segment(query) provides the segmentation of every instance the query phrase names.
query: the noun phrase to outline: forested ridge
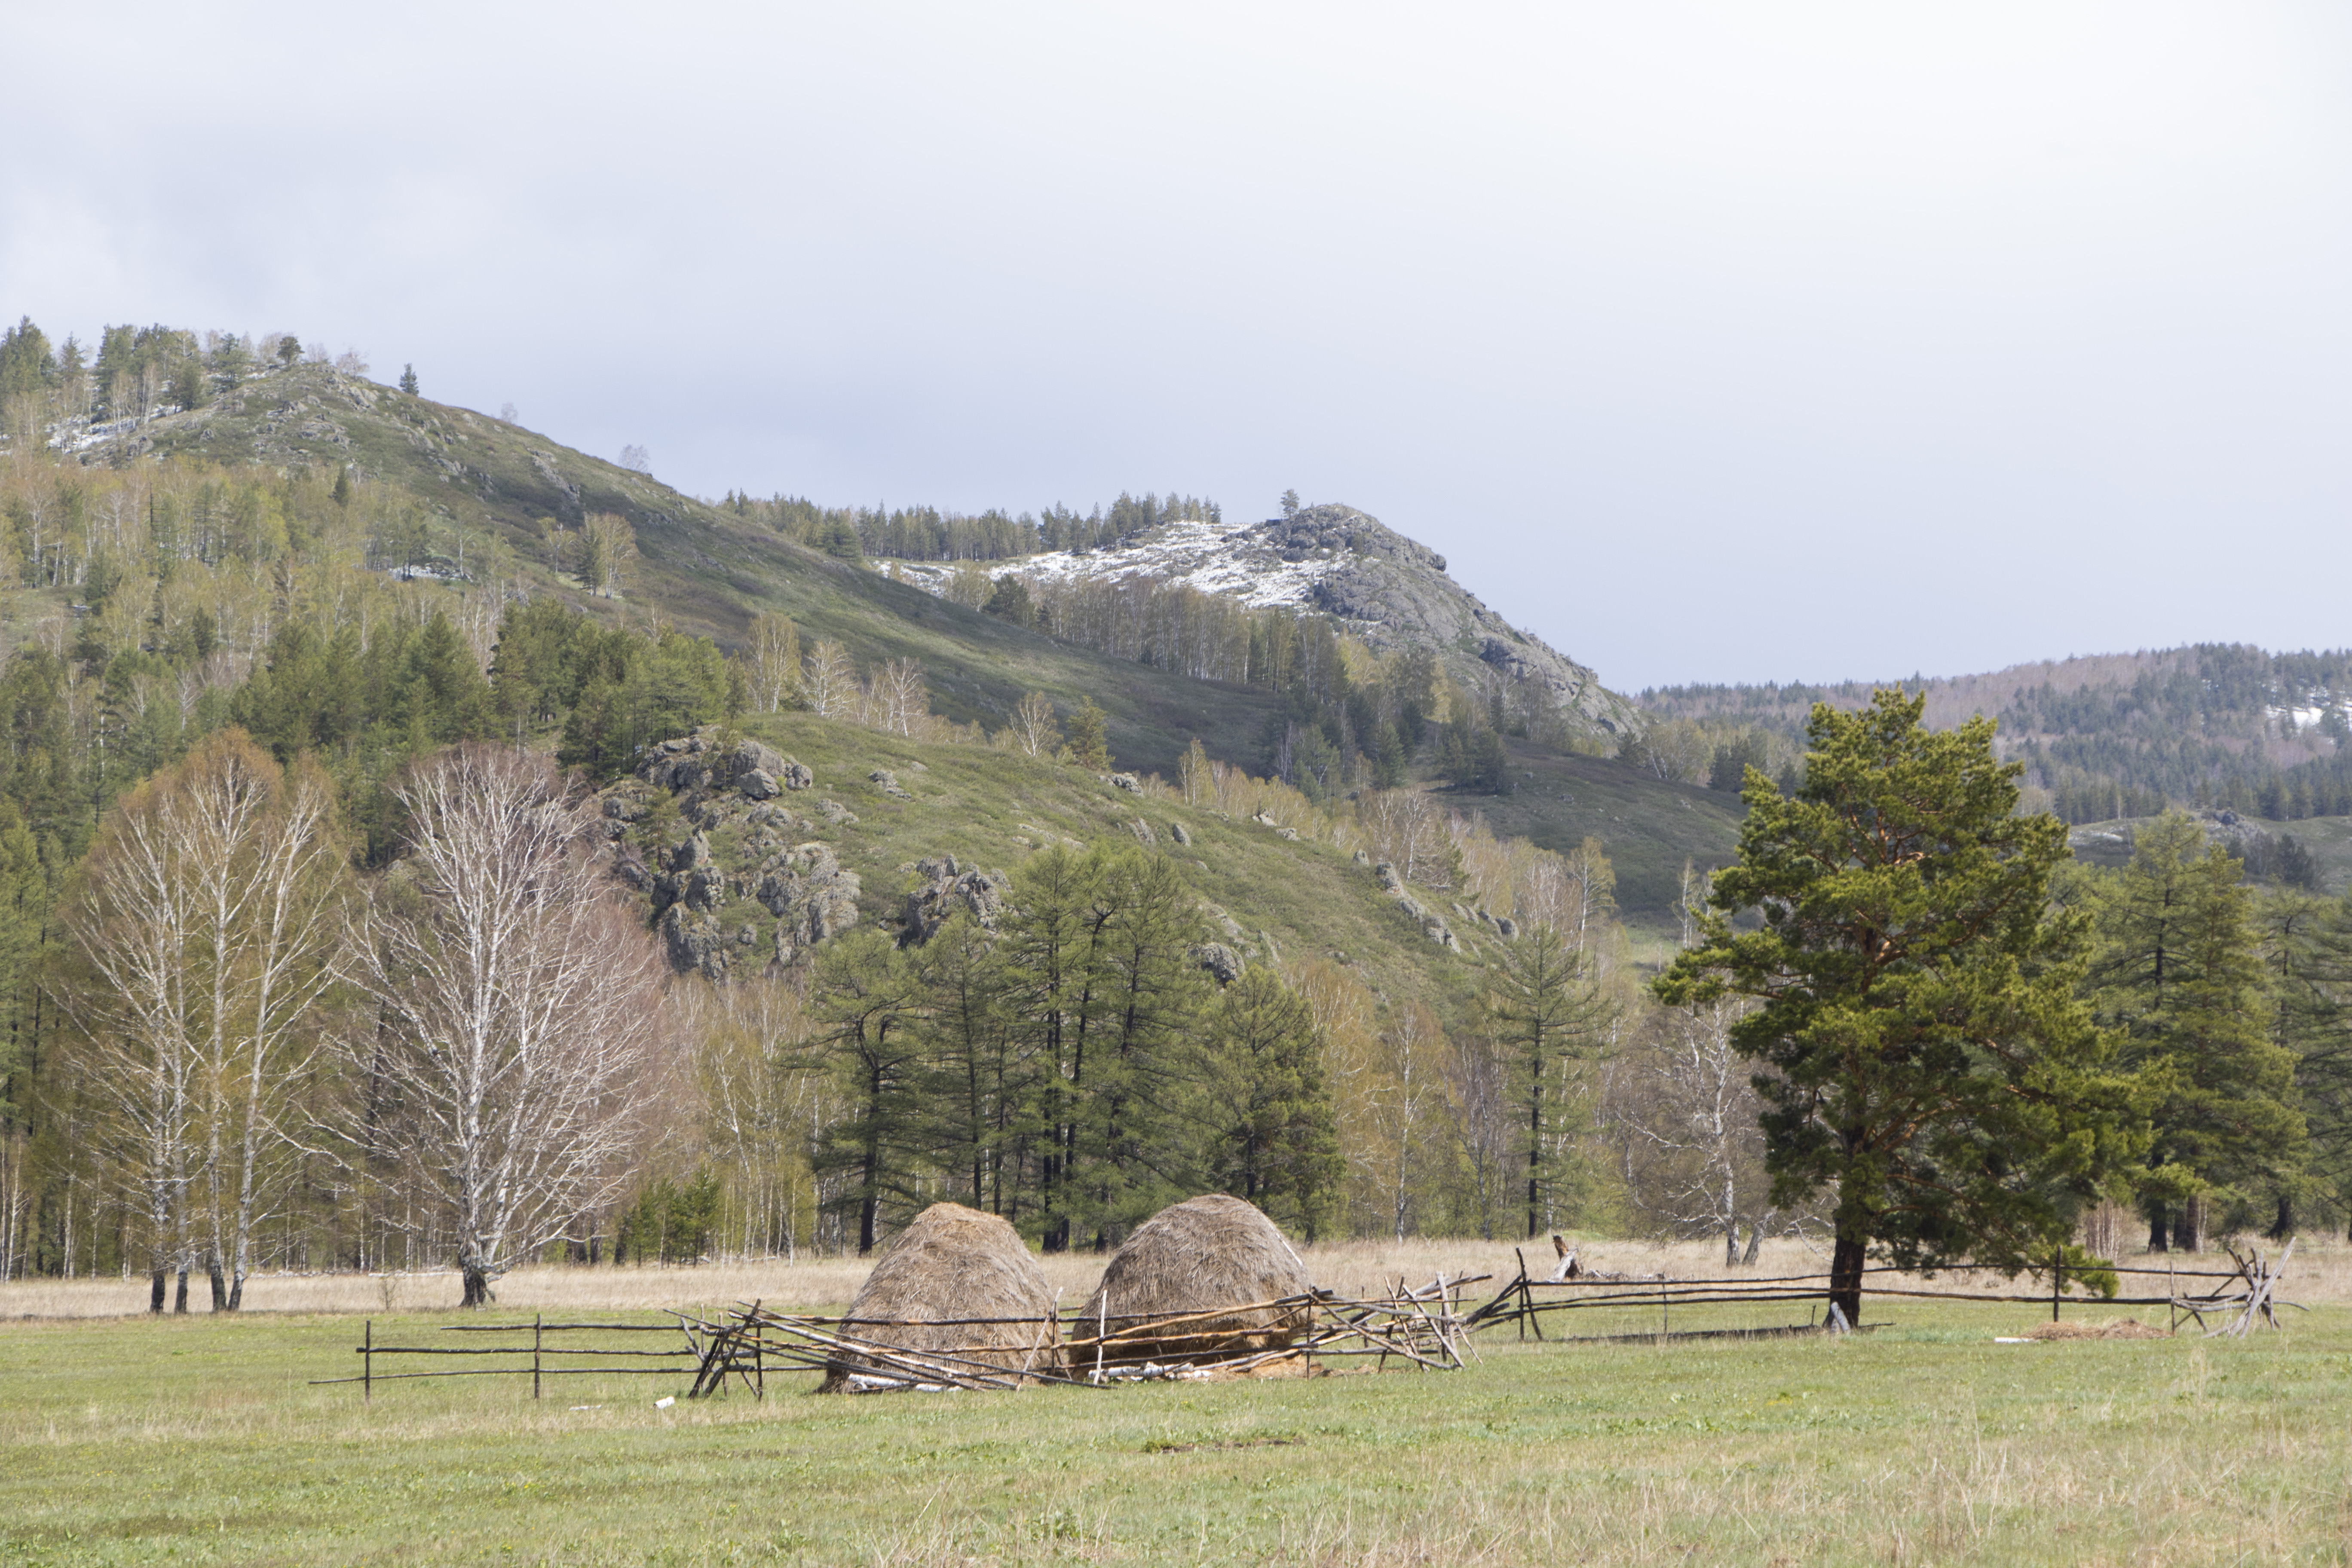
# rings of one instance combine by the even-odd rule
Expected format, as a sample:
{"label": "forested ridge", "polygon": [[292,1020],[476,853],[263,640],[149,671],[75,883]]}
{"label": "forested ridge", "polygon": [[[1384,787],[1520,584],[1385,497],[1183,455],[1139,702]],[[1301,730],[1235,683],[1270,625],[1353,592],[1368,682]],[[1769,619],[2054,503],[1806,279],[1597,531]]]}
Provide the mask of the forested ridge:
{"label": "forested ridge", "polygon": [[[2158,815],[2168,804],[2284,821],[2352,815],[2352,650],[2273,652],[2242,645],[2215,645],[2018,667],[1990,675],[1951,679],[1910,678],[1908,689],[1927,692],[1931,721],[1949,725],[1977,712],[1999,721],[2002,753],[2025,763],[2036,797],[2070,824]],[[1813,702],[1856,709],[1870,700],[1869,682],[1680,687],[1646,691],[1641,702],[1664,717],[1688,721],[1707,738],[1706,756],[1682,764],[1704,777],[1720,745],[1762,754],[1784,751],[1801,733]]]}

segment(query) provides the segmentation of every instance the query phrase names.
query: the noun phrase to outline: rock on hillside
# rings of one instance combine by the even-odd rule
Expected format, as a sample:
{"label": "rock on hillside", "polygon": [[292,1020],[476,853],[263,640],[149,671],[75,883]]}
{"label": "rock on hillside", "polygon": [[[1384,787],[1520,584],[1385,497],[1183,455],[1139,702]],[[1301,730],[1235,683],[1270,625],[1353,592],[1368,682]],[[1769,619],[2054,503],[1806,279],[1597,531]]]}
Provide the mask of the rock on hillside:
{"label": "rock on hillside", "polygon": [[[1279,606],[1329,615],[1377,649],[1422,645],[1434,649],[1455,677],[1474,681],[1486,670],[1544,683],[1559,703],[1610,733],[1641,725],[1641,714],[1632,700],[1602,687],[1596,673],[1514,626],[1447,576],[1445,558],[1353,507],[1328,503],[1251,525],[1190,520],[1165,524],[1106,551],[1051,552],[1025,558],[1009,569],[1037,582],[1113,580],[1139,576],[1181,583],[1257,607]],[[939,592],[949,570],[935,563],[905,563],[900,573]]]}
{"label": "rock on hillside", "polygon": [[833,847],[814,837],[821,817],[829,827],[856,818],[830,799],[814,800],[811,817],[799,816],[783,799],[809,800],[815,783],[809,768],[750,739],[725,747],[709,729],[652,748],[633,778],[605,789],[600,805],[616,845],[615,875],[644,896],[674,968],[724,981],[731,973],[785,963],[856,925],[863,887],[857,873],[841,868]]}

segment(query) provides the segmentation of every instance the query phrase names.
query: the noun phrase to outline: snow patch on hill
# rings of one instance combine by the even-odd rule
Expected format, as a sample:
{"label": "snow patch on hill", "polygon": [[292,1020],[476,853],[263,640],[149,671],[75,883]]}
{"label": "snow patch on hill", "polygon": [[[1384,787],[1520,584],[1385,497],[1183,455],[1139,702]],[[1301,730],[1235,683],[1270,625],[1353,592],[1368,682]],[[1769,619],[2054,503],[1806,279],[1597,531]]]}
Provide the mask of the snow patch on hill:
{"label": "snow patch on hill", "polygon": [[[992,575],[1010,573],[1034,582],[1061,583],[1146,577],[1234,599],[1251,608],[1309,608],[1316,584],[1346,563],[1346,555],[1331,551],[1293,561],[1250,538],[1271,525],[1186,520],[1165,525],[1132,542],[1102,551],[1044,552],[1013,560],[983,563]],[[889,563],[903,579],[942,595],[957,563],[901,562]]]}

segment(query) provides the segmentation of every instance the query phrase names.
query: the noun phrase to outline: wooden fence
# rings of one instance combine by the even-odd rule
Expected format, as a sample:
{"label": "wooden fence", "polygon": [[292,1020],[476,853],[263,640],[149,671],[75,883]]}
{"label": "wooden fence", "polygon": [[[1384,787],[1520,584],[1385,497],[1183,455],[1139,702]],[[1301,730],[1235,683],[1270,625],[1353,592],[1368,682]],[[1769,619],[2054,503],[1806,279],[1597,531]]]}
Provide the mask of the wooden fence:
{"label": "wooden fence", "polygon": [[[443,1327],[442,1333],[492,1337],[506,1342],[425,1345],[383,1344],[374,1342],[372,1318],[364,1321],[362,1343],[353,1349],[362,1358],[362,1373],[356,1376],[311,1380],[314,1385],[358,1383],[370,1401],[376,1383],[426,1378],[491,1376],[530,1376],[534,1398],[541,1397],[545,1380],[560,1376],[680,1375],[698,1363],[702,1352],[688,1334],[675,1349],[627,1342],[617,1344],[583,1343],[572,1337],[587,1333],[680,1335],[679,1323],[549,1322],[541,1315],[527,1322],[456,1324]],[[471,1363],[440,1370],[379,1371],[374,1364],[378,1358],[434,1357],[476,1358]],[[501,1364],[478,1364],[482,1358],[496,1358]]]}
{"label": "wooden fence", "polygon": [[[419,1378],[529,1375],[535,1399],[552,1377],[625,1374],[665,1375],[688,1382],[688,1398],[716,1394],[733,1384],[762,1398],[770,1373],[839,1373],[854,1393],[902,1389],[1008,1389],[1036,1383],[1096,1388],[1133,1381],[1247,1375],[1286,1361],[1313,1376],[1317,1363],[1366,1357],[1382,1371],[1392,1362],[1422,1371],[1456,1371],[1469,1342],[1461,1293],[1491,1276],[1440,1277],[1429,1285],[1360,1301],[1317,1292],[1181,1314],[1074,1314],[1052,1317],[894,1321],[788,1313],[745,1302],[712,1317],[672,1310],[668,1323],[517,1321],[448,1325],[443,1333],[477,1335],[498,1342],[419,1345],[377,1343],[370,1319],[364,1323],[359,1376],[313,1380],[317,1384],[359,1384],[370,1401],[376,1383]],[[1001,1345],[910,1348],[902,1331],[917,1328],[1034,1329],[1041,1350],[1009,1366]],[[377,1370],[377,1358],[467,1357],[469,1364],[429,1370]],[[577,1337],[591,1334],[676,1335],[675,1346],[592,1342]],[[1164,1363],[1138,1358],[1139,1352],[1175,1339],[1185,1352]],[[1279,1326],[1214,1327],[1239,1313],[1263,1314]]]}
{"label": "wooden fence", "polygon": [[[1657,1331],[1579,1336],[1611,1339],[1755,1337],[1858,1326],[1831,1321],[1828,1273],[1765,1278],[1675,1279],[1589,1273],[1571,1279],[1533,1278],[1520,1251],[1517,1276],[1464,1320],[1472,1331],[1513,1325],[1521,1338],[1545,1339],[1544,1314],[1603,1309],[1658,1310]],[[2292,1240],[2273,1266],[2258,1250],[2242,1256],[2225,1248],[2235,1267],[2225,1271],[2116,1267],[2104,1271],[2121,1276],[2165,1279],[2165,1294],[2068,1297],[2064,1266],[2053,1265],[2050,1291],[2031,1294],[1866,1283],[1866,1295],[1902,1300],[2050,1305],[2053,1322],[2060,1321],[2063,1306],[2163,1306],[2168,1311],[2168,1330],[2190,1318],[2210,1335],[2242,1335],[2258,1326],[2277,1327],[2274,1307],[2287,1304],[2274,1294],[2294,1246]],[[1675,1309],[1801,1302],[1810,1308],[1806,1324],[1674,1331]],[[1864,1268],[1864,1277],[1906,1273],[1889,1266]],[[2198,1281],[2220,1282],[2200,1289]],[[2209,1327],[2209,1315],[2222,1320]]]}

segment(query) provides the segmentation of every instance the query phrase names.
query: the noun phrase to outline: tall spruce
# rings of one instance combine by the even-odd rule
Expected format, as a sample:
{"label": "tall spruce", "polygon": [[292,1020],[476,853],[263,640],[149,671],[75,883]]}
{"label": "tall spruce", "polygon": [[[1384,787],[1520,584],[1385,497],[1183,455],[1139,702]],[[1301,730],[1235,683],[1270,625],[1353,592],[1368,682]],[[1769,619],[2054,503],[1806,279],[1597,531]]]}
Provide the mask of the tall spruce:
{"label": "tall spruce", "polygon": [[1090,933],[1091,989],[1100,1002],[1099,1032],[1086,1097],[1077,1109],[1073,1211],[1092,1232],[1097,1250],[1108,1250],[1156,1209],[1183,1195],[1198,1163],[1198,1140],[1190,1101],[1195,1064],[1189,1048],[1211,985],[1192,951],[1207,935],[1195,901],[1172,859],[1114,843],[1095,851],[1100,876]]}
{"label": "tall spruce", "polygon": [[2095,900],[2100,943],[2090,974],[2100,1019],[2121,1034],[2124,1063],[2161,1087],[2153,1112],[2154,1142],[2139,1196],[2150,1223],[2149,1247],[2160,1251],[2178,1239],[2195,1248],[2202,1240],[2201,1212],[2212,1203],[2245,1205],[2273,1198],[2299,1180],[2307,1143],[2304,1117],[2293,1105],[2294,1056],[2271,1037],[2273,1011],[2241,864],[2223,847],[2208,844],[2200,820],[2177,810],[2137,830],[2133,858],[2120,873],[2100,880]]}
{"label": "tall spruce", "polygon": [[[1735,1047],[1764,1068],[1757,1079],[1775,1203],[1790,1207],[1832,1190],[1832,1300],[1850,1323],[1859,1320],[1865,1260],[1874,1254],[1906,1268],[1971,1263],[2012,1272],[2060,1256],[2081,1209],[2135,1172],[2147,1143],[2145,1088],[2115,1064],[2116,1045],[2077,995],[2087,922],[2049,905],[2052,871],[2068,854],[2064,826],[2051,816],[2018,816],[2020,766],[1994,758],[1992,723],[1980,718],[1941,734],[1923,727],[1924,698],[1883,689],[1863,712],[1812,709],[1803,787],[1790,798],[1750,768],[1738,862],[1717,875],[1698,945],[1679,954],[1654,989],[1672,1006],[1742,994],[1759,1005],[1731,1028]],[[1754,911],[1761,929],[1737,930],[1733,919]]]}
{"label": "tall spruce", "polygon": [[2258,897],[2254,915],[2273,1001],[2273,1040],[2294,1055],[2296,1104],[2305,1116],[2311,1141],[2302,1182],[2280,1184],[2269,1231],[2281,1240],[2295,1232],[2305,1198],[2329,1198],[2340,1205],[2352,1197],[2352,897],[2332,900],[2290,887]]}
{"label": "tall spruce", "polygon": [[919,1168],[923,1060],[920,1021],[926,997],[914,966],[887,936],[871,930],[851,934],[824,951],[811,982],[810,1005],[835,1077],[844,1115],[824,1131],[815,1169],[839,1180],[835,1206],[855,1215],[860,1255],[871,1253],[886,1218],[912,1213]]}
{"label": "tall spruce", "polygon": [[1483,1007],[1489,1033],[1503,1055],[1522,1135],[1527,1236],[1533,1239],[1550,1223],[1554,1184],[1560,1179],[1561,1125],[1572,1108],[1569,1068],[1579,1049],[1604,1025],[1609,1006],[1590,981],[1589,959],[1551,921],[1537,921],[1517,940],[1498,944]]}
{"label": "tall spruce", "polygon": [[1313,1016],[1307,1005],[1269,968],[1255,964],[1225,988],[1209,1015],[1205,1034],[1209,1093],[1209,1175],[1212,1183],[1299,1229],[1310,1242],[1325,1229],[1344,1173]]}

